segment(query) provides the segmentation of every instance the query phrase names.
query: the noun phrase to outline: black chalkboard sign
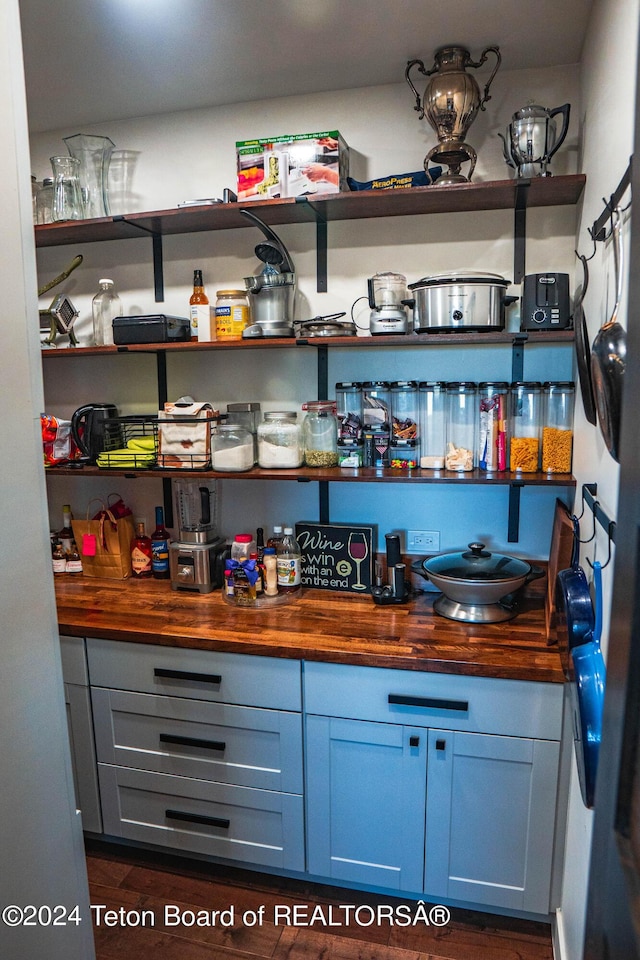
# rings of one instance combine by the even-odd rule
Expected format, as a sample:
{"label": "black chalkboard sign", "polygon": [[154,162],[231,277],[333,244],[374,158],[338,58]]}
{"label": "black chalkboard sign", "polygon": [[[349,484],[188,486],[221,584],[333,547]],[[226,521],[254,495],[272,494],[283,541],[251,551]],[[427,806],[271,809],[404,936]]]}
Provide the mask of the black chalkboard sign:
{"label": "black chalkboard sign", "polygon": [[302,552],[302,586],[315,588],[358,593],[370,593],[372,584],[373,558],[372,552],[376,525],[326,524],[298,522],[296,526],[296,536]]}

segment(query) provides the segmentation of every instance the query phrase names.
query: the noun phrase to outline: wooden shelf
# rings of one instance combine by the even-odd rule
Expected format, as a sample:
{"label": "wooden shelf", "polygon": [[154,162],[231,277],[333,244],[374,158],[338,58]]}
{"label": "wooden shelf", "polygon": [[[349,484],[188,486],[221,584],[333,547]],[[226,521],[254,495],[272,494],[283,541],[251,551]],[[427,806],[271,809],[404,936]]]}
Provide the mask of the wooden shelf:
{"label": "wooden shelf", "polygon": [[239,212],[248,208],[270,226],[294,223],[365,219],[384,217],[507,209],[515,209],[519,192],[521,197],[526,189],[526,207],[576,205],[587,181],[583,173],[527,180],[509,180],[459,184],[441,187],[437,185],[396,190],[362,191],[312,195],[308,197],[217,204],[129,214],[121,216],[35,226],[35,246],[42,247],[120,239],[133,239],[151,235],[160,236],[252,227],[253,223]]}
{"label": "wooden shelf", "polygon": [[354,468],[320,468],[304,467],[293,469],[265,469],[257,467],[245,472],[226,472],[210,470],[182,470],[155,468],[143,470],[119,469],[103,469],[96,466],[69,466],[49,467],[46,472],[48,476],[103,477],[114,476],[134,478],[170,478],[179,479],[200,478],[228,480],[319,482],[363,482],[432,483],[462,485],[522,485],[576,487],[576,480],[571,474],[519,473],[508,471],[489,473],[477,469],[466,473],[444,470],[413,469],[409,470],[370,467]]}
{"label": "wooden shelf", "polygon": [[43,360],[92,356],[115,356],[133,353],[194,352],[307,347],[340,349],[345,348],[420,347],[481,345],[486,346],[512,346],[517,343],[528,344],[573,343],[575,332],[571,329],[558,330],[535,330],[522,333],[505,331],[443,333],[396,335],[383,335],[371,337],[354,337],[278,338],[262,338],[201,343],[191,342],[144,344],[133,344],[124,346],[47,348],[42,351]]}

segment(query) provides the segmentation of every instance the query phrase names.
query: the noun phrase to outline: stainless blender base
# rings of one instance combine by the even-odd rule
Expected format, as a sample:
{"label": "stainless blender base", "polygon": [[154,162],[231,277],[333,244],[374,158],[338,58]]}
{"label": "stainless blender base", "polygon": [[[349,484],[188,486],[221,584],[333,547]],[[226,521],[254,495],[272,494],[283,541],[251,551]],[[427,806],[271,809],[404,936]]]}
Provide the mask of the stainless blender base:
{"label": "stainless blender base", "polygon": [[500,603],[477,604],[467,603],[452,600],[441,594],[434,602],[434,610],[440,615],[446,618],[462,622],[477,623],[497,623],[512,619],[517,613],[517,608],[513,606],[507,606]]}

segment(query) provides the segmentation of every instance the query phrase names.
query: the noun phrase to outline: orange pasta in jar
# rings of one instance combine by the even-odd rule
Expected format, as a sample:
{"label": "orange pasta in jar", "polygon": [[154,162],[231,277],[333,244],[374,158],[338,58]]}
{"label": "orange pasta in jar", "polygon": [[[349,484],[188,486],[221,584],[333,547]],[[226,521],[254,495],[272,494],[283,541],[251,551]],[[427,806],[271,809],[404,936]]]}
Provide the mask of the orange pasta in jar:
{"label": "orange pasta in jar", "polygon": [[569,430],[563,430],[551,427],[544,427],[543,432],[542,463],[542,470],[551,473],[569,473],[571,469],[573,438],[573,432]]}
{"label": "orange pasta in jar", "polygon": [[539,458],[539,442],[537,438],[533,437],[513,437],[511,440],[510,453],[510,471],[535,472],[538,470]]}

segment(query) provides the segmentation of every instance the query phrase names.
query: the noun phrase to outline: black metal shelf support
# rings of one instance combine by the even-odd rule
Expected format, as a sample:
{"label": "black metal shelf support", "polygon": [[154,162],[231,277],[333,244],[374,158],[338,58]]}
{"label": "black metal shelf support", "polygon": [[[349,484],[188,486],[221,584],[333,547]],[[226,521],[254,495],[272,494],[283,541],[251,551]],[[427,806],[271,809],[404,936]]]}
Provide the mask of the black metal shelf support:
{"label": "black metal shelf support", "polygon": [[603,198],[605,208],[589,230],[590,236],[594,242],[605,240],[607,235],[606,230],[607,224],[610,222],[612,213],[619,205],[624,194],[631,184],[631,166],[633,157],[631,157],[627,168],[614,192],[609,199]]}
{"label": "black metal shelf support", "polygon": [[124,215],[113,216],[113,222],[125,222],[139,229],[152,237],[153,270],[154,272],[154,292],[155,302],[159,303],[164,301],[163,249],[162,244],[162,235],[154,231],[150,231],[144,226],[134,221],[130,220]]}
{"label": "black metal shelf support", "polygon": [[514,221],[514,271],[513,284],[520,284],[524,278],[526,265],[526,219],[529,183],[530,179],[522,179],[517,182],[515,198]]}
{"label": "black metal shelf support", "polygon": [[317,292],[322,293],[327,292],[328,286],[328,227],[327,220],[309,200],[306,196],[296,197],[296,202],[300,204],[304,204],[306,208],[310,210],[315,220],[316,226],[316,258]]}

